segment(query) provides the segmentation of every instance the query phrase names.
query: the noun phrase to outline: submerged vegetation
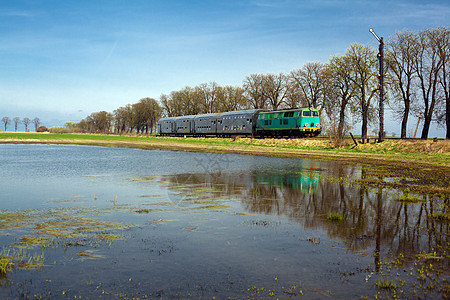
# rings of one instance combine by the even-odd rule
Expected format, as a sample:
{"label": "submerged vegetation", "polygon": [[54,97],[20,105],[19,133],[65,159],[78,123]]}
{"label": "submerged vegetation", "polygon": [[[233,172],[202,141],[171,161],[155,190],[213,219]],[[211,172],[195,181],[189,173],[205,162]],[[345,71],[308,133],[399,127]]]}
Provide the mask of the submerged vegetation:
{"label": "submerged vegetation", "polygon": [[332,221],[343,221],[344,219],[343,215],[339,213],[331,213],[327,215],[327,220]]}
{"label": "submerged vegetation", "polygon": [[[96,240],[102,241],[121,239],[120,235],[113,234],[114,231],[131,227],[136,225],[96,220],[85,216],[78,216],[90,212],[98,215],[103,213],[107,213],[107,210],[93,210],[78,208],[49,208],[47,209],[21,210],[0,210],[0,235],[4,235],[13,230],[18,233],[26,233],[23,236],[17,235],[16,241],[3,249],[0,253],[0,271],[3,276],[7,276],[9,272],[16,268],[29,269],[44,266],[44,249],[52,247],[57,247],[61,245],[68,247],[75,245],[81,246],[87,243],[80,242],[80,238],[91,243]],[[43,251],[39,254],[34,249],[39,246]],[[33,254],[29,254],[28,251],[33,251]]]}

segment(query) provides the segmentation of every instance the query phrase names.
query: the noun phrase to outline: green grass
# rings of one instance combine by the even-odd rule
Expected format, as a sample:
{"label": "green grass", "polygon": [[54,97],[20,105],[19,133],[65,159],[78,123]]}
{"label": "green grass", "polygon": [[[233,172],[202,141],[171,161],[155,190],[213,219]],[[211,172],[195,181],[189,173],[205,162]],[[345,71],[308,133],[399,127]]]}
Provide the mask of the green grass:
{"label": "green grass", "polygon": [[376,286],[381,289],[385,290],[396,289],[397,287],[397,285],[393,282],[387,279],[383,280],[379,280],[376,282]]}
{"label": "green grass", "polygon": [[405,203],[418,203],[425,202],[425,200],[419,197],[407,194],[403,194],[403,195],[397,198],[396,201],[397,201]]}
{"label": "green grass", "polygon": [[343,221],[344,219],[343,215],[339,213],[331,213],[327,215],[327,220],[330,221]]}
{"label": "green grass", "polygon": [[437,221],[446,222],[450,222],[450,213],[449,213],[439,212],[441,213],[437,213],[433,214],[433,218],[437,220]]}

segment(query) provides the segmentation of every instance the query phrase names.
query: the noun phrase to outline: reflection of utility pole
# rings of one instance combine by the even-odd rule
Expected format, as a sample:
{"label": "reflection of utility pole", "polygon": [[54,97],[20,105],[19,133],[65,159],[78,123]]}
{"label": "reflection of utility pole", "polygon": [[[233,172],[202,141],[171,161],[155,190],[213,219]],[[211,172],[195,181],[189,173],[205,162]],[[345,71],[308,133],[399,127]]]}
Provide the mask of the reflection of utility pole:
{"label": "reflection of utility pole", "polygon": [[416,135],[420,121],[422,115],[420,114],[419,113],[418,120],[414,134],[414,138],[416,138]]}
{"label": "reflection of utility pole", "polygon": [[375,225],[376,229],[375,231],[376,237],[375,235],[376,242],[374,256],[374,260],[375,268],[376,272],[378,272],[380,268],[381,244],[381,232],[382,216],[383,188],[380,186],[377,193],[377,207]]}
{"label": "reflection of utility pole", "polygon": [[384,44],[383,37],[379,38],[372,28],[369,29],[369,30],[379,42],[379,52],[377,56],[379,60],[379,74],[376,75],[379,79],[380,100],[379,103],[379,115],[380,123],[379,136],[379,140],[380,142],[384,140]]}

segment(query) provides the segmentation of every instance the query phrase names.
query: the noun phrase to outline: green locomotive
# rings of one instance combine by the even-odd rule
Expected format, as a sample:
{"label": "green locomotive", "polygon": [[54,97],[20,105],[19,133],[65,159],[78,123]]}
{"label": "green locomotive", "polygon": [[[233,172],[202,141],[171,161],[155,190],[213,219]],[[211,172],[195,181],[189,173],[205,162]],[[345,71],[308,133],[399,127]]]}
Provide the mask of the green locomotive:
{"label": "green locomotive", "polygon": [[292,109],[272,111],[264,112],[260,112],[256,124],[256,134],[260,136],[294,136],[298,137],[313,136],[317,136],[321,131],[319,113],[317,109],[304,108],[302,109]]}

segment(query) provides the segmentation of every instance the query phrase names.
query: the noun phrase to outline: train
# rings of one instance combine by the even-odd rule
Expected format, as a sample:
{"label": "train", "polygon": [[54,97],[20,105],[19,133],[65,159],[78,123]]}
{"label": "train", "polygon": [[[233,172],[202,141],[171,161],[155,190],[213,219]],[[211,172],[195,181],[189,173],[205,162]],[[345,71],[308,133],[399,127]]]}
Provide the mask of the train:
{"label": "train", "polygon": [[214,113],[161,118],[157,123],[157,134],[163,136],[207,136],[224,137],[241,136],[264,137],[313,137],[321,134],[321,124],[318,110],[310,108],[295,108],[293,109],[288,109],[268,111],[263,109],[257,109],[243,110],[219,113]]}

